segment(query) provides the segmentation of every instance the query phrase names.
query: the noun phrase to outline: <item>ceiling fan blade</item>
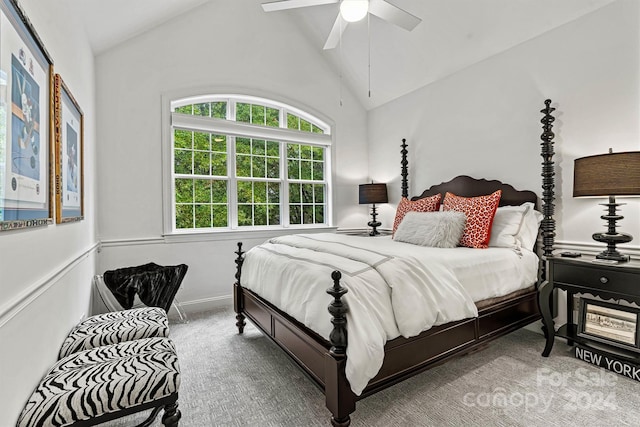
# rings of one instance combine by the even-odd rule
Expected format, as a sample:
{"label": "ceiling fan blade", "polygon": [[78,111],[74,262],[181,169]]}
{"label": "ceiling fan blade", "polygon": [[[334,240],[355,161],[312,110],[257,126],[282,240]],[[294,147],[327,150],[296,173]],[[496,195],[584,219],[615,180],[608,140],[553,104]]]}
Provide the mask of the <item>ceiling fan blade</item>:
{"label": "ceiling fan blade", "polygon": [[279,1],[275,1],[264,3],[262,3],[262,7],[265,12],[270,12],[298,8],[321,5],[337,3],[340,1],[338,0],[283,0]]}
{"label": "ceiling fan blade", "polygon": [[335,48],[339,44],[341,36],[349,23],[343,19],[340,13],[339,13],[335,21],[331,31],[329,35],[323,48],[325,50],[331,49]]}
{"label": "ceiling fan blade", "polygon": [[370,0],[369,5],[369,12],[383,19],[409,31],[413,30],[422,20],[419,18],[391,4],[384,0]]}

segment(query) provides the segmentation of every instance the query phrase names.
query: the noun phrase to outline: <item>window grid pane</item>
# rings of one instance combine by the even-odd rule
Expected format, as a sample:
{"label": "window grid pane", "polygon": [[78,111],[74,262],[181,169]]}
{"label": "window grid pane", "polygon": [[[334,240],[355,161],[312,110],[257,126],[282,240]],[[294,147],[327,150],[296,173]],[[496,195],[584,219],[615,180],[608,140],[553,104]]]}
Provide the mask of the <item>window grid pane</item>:
{"label": "window grid pane", "polygon": [[296,115],[291,113],[287,113],[287,129],[298,130],[304,132],[316,133],[320,134],[324,134],[324,130],[316,125],[308,121],[303,119]]}
{"label": "window grid pane", "polygon": [[193,150],[175,150],[174,155],[174,170],[176,174],[193,174]]}
{"label": "window grid pane", "polygon": [[236,121],[241,122],[250,123],[251,121],[251,105],[247,103],[237,103],[236,106]]}
{"label": "window grid pane", "polygon": [[287,178],[297,180],[305,180],[324,181],[324,148],[313,146],[289,143],[287,146]]}
{"label": "window grid pane", "polygon": [[280,127],[280,111],[279,109],[260,104],[238,102],[236,105],[236,121],[241,122],[270,127]]}
{"label": "window grid pane", "polygon": [[[281,226],[281,206],[281,190],[288,193],[289,223],[294,225],[319,224],[325,223],[327,184],[325,180],[325,147],[298,143],[284,143],[256,138],[232,137],[231,151],[227,153],[228,137],[207,132],[174,128],[173,146],[175,225],[176,229],[230,227],[230,215],[234,217],[233,224],[240,226]],[[302,132],[325,134],[323,128],[281,107],[277,108],[250,102],[240,102],[231,97],[230,102],[224,100],[195,103],[174,108],[177,113],[248,123],[259,126],[288,128]],[[232,210],[229,205],[228,189],[230,185],[237,189],[236,207]],[[235,174],[229,175],[228,162],[230,154],[235,157]],[[231,116],[226,115],[229,109]]]}
{"label": "window grid pane", "polygon": [[290,224],[325,224],[324,213],[326,209],[325,201],[326,186],[322,184],[294,183],[289,183],[289,206]]}
{"label": "window grid pane", "polygon": [[266,108],[265,125],[271,127],[280,127],[280,116],[279,109],[267,107]]}
{"label": "window grid pane", "polygon": [[238,226],[242,227],[247,226],[267,226],[280,225],[280,184],[275,182],[242,181],[238,181],[238,192],[237,196],[238,204]]}
{"label": "window grid pane", "polygon": [[[289,212],[291,224],[320,224],[325,223],[324,214],[326,207],[324,203],[325,197],[325,184],[314,183],[324,179],[324,156],[324,148],[307,145],[287,143],[287,175],[290,181],[289,186]],[[301,124],[303,120],[298,120]]]}
{"label": "window grid pane", "polygon": [[195,132],[176,129],[174,132],[174,174],[181,174],[205,175],[218,176],[227,176],[227,159],[226,136],[201,132]]}
{"label": "window grid pane", "polygon": [[211,105],[211,117],[222,119],[226,119],[227,117],[227,102],[212,102]]}
{"label": "window grid pane", "polygon": [[179,229],[228,227],[227,182],[222,180],[197,179],[185,178],[178,178],[175,180],[176,208],[176,228]]}
{"label": "window grid pane", "polygon": [[[280,127],[280,110],[285,108],[276,108],[261,104],[242,102],[236,102],[235,121],[270,127]],[[222,119],[229,119],[227,116],[227,101],[213,101],[184,105],[173,109],[177,113]],[[321,134],[325,134],[324,130],[319,126],[310,121],[302,118],[295,114],[285,111],[283,117],[286,117],[286,124],[285,128],[306,132]]]}
{"label": "window grid pane", "polygon": [[175,112],[185,114],[193,114],[193,105],[184,105],[186,106],[177,107],[175,110]]}
{"label": "window grid pane", "polygon": [[236,138],[236,176],[244,178],[263,178],[278,179],[280,176],[280,143],[273,141],[268,141],[260,139],[244,138],[239,138]]}
{"label": "window grid pane", "polygon": [[266,121],[266,107],[259,105],[251,104],[251,123],[258,125],[265,125]]}
{"label": "window grid pane", "polygon": [[174,111],[178,113],[192,115],[217,118],[220,119],[227,119],[227,101],[211,101],[213,102],[208,102],[192,104],[176,107]]}

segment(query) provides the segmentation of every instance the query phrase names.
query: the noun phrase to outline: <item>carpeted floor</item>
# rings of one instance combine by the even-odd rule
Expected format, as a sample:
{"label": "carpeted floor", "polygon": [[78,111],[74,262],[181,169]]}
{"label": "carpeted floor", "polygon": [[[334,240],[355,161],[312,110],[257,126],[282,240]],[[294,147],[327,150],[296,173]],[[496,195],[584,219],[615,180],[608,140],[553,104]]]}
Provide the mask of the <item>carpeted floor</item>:
{"label": "carpeted floor", "polygon": [[[640,426],[640,383],[593,366],[575,358],[564,342],[558,339],[550,358],[541,357],[544,341],[542,336],[527,330],[520,330],[493,342],[485,350],[453,360],[358,402],[356,411],[352,416],[352,426],[582,426]],[[323,394],[280,349],[248,322],[244,335],[238,335],[235,325],[235,315],[230,308],[191,316],[188,324],[171,324],[171,336],[177,347],[182,372],[179,405],[182,415],[181,426],[328,426],[330,414],[325,407]],[[111,427],[136,425],[145,416],[133,416],[105,424]],[[161,426],[160,415],[154,425]]]}

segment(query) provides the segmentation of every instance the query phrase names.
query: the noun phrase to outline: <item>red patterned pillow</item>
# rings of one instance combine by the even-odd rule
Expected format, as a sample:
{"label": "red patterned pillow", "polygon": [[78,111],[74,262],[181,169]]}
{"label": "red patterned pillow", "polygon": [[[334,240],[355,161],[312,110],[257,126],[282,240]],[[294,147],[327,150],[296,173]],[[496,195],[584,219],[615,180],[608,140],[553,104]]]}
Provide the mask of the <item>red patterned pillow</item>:
{"label": "red patterned pillow", "polygon": [[490,240],[491,230],[495,214],[498,207],[501,195],[501,189],[489,195],[469,198],[461,197],[451,193],[447,192],[443,202],[443,210],[447,211],[451,210],[456,211],[463,212],[467,218],[464,231],[459,245],[474,248],[487,248]]}
{"label": "red patterned pillow", "polygon": [[441,194],[436,194],[436,195],[424,198],[414,201],[409,200],[405,197],[402,198],[397,208],[396,214],[393,226],[393,233],[394,235],[399,225],[407,212],[413,211],[418,212],[431,212],[438,211],[440,207]]}

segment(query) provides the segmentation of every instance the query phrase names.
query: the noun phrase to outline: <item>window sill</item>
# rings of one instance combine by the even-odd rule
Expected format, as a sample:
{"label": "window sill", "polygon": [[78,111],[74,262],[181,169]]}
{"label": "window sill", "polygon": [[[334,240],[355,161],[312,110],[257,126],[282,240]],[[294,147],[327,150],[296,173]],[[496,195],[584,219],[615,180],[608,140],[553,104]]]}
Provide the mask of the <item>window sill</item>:
{"label": "window sill", "polygon": [[209,241],[224,241],[229,240],[236,241],[245,239],[260,239],[265,240],[269,238],[286,235],[301,233],[335,233],[338,227],[321,226],[323,227],[293,227],[280,229],[264,230],[234,230],[216,231],[200,232],[196,231],[192,232],[165,234],[163,237],[166,243],[196,242]]}

